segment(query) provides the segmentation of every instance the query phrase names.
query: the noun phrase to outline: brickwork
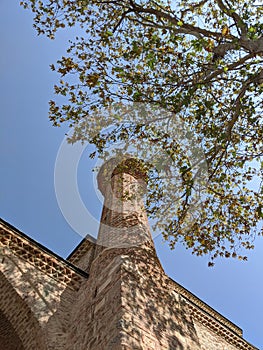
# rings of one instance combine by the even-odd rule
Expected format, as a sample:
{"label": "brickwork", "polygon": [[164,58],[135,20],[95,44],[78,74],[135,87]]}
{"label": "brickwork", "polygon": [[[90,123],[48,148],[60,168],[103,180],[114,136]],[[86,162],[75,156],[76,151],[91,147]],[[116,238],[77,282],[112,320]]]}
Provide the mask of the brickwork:
{"label": "brickwork", "polygon": [[59,282],[69,286],[71,289],[78,289],[82,281],[82,277],[86,273],[80,274],[80,271],[42,246],[38,245],[19,231],[2,220],[0,222],[0,246],[1,250],[6,249],[30,264],[36,268]]}
{"label": "brickwork", "polygon": [[13,349],[20,350],[24,350],[23,344],[22,343],[19,337],[14,329],[12,325],[3,313],[4,312],[0,312],[0,350],[15,350]]}
{"label": "brickwork", "polygon": [[30,239],[4,221],[0,221],[0,350],[186,350],[253,350],[257,349],[242,338],[242,330],[166,275],[156,255],[142,199],[146,177],[139,162],[127,159],[120,164],[115,160],[108,162],[102,168],[98,176],[99,187],[105,198],[100,228],[97,242],[89,236],[70,254],[67,262]]}
{"label": "brickwork", "polygon": [[69,335],[69,340],[67,350],[74,349],[74,350],[85,349],[117,349],[121,347],[119,328],[118,324],[122,317],[121,302],[120,265],[118,256],[112,256],[110,264],[108,260],[97,260],[98,264],[95,261],[90,272],[90,277],[83,289],[79,293],[79,297],[73,310],[71,318],[73,320],[72,325],[73,325]]}
{"label": "brickwork", "polygon": [[228,338],[227,336],[225,337],[220,336],[219,334],[204,326],[204,324],[195,320],[194,319],[194,323],[196,331],[197,331],[200,343],[200,350],[206,350],[210,348],[213,350],[225,350],[248,349],[253,349],[254,347],[250,345],[244,341],[244,342],[239,338],[237,337],[238,341],[237,341],[236,345],[233,345],[232,339]]}
{"label": "brickwork", "polygon": [[96,246],[96,240],[92,237],[88,235],[81,241],[81,242],[73,252],[69,255],[67,259],[68,261],[84,271],[88,273],[89,273],[91,266],[92,260],[93,262]]}
{"label": "brickwork", "polygon": [[123,290],[122,296],[124,301],[125,314],[126,324],[125,322],[126,338],[126,347],[130,343],[132,338],[134,348],[143,349],[150,349],[151,347],[155,349],[188,349],[195,350],[200,349],[213,350],[254,349],[254,347],[246,342],[240,335],[240,329],[198,299],[190,293],[190,299],[186,297],[187,291],[168,278],[160,269],[158,265],[150,262],[156,258],[152,255],[147,258],[147,252],[143,252],[138,250],[123,256],[122,272]]}
{"label": "brickwork", "polygon": [[45,338],[40,326],[30,309],[24,300],[18,295],[13,287],[3,275],[4,274],[0,274],[0,308],[1,312],[8,320],[17,335],[20,339],[23,345],[25,350],[30,350],[34,349],[47,350]]}
{"label": "brickwork", "polygon": [[[42,249],[31,240],[23,236],[16,230],[4,222],[0,222],[0,311],[12,327],[8,327],[10,334],[17,334],[25,349],[31,350],[36,349],[40,350],[45,349],[64,349],[64,346],[60,347],[59,343],[63,345],[62,338],[65,344],[67,329],[70,324],[68,313],[75,299],[75,295],[80,287],[82,281],[88,277],[84,272],[80,274],[76,269],[57,257]],[[0,324],[1,329],[4,330],[3,325]],[[62,271],[66,274],[64,277]]]}
{"label": "brickwork", "polygon": [[[144,208],[143,199],[142,195],[145,187],[145,174],[140,172],[136,172],[136,166],[140,166],[140,164],[132,163],[133,168],[131,170],[124,161],[115,168],[115,160],[105,163],[100,170],[98,177],[99,188],[105,198],[101,219],[100,229],[99,230],[97,244],[103,247],[114,247],[118,248],[142,245],[145,241],[151,241],[153,245],[147,218],[146,212]],[[130,170],[130,173],[123,173],[122,169]],[[102,252],[100,248],[96,253]]]}

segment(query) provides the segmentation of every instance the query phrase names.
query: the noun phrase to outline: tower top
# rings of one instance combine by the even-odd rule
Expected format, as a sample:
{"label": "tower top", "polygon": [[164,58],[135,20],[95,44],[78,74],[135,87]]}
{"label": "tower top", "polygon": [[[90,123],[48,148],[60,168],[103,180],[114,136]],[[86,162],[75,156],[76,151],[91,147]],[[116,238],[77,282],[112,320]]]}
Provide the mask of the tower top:
{"label": "tower top", "polygon": [[147,170],[145,165],[142,160],[137,159],[129,155],[125,155],[121,158],[112,158],[104,163],[101,167],[98,173],[97,179],[98,183],[98,187],[102,194],[105,196],[107,185],[111,183],[111,179],[116,175],[123,174],[128,174],[138,180],[142,180],[141,183],[147,183]]}
{"label": "tower top", "polygon": [[97,243],[100,246],[106,248],[121,248],[135,246],[140,246],[146,242],[151,242],[151,246],[153,246],[149,225],[143,201],[143,195],[146,189],[147,175],[146,167],[142,161],[125,154],[120,158],[113,158],[103,164],[98,174],[98,187],[104,197],[104,203]]}

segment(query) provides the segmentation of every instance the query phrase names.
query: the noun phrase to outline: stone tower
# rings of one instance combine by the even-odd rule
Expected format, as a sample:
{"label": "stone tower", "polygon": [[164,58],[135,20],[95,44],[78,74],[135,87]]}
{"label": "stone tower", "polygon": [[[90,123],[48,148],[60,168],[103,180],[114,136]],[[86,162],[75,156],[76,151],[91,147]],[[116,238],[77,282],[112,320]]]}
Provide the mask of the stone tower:
{"label": "stone tower", "polygon": [[156,255],[141,195],[145,189],[146,174],[141,163],[134,159],[128,158],[119,162],[115,159],[108,162],[102,167],[98,175],[98,186],[105,199],[97,242],[91,237],[85,238],[66,260],[59,257],[2,220],[0,224],[1,261],[0,286],[0,350],[157,350],[251,350],[257,349],[242,338],[242,330],[166,275]]}

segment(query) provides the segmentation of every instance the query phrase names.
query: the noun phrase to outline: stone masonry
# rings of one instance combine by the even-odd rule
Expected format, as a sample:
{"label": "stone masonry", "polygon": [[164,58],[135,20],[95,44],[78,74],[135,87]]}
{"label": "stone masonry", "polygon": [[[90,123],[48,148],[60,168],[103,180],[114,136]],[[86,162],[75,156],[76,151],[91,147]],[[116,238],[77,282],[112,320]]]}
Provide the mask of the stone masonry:
{"label": "stone masonry", "polygon": [[105,199],[97,242],[88,235],[70,255],[66,261],[25,235],[4,221],[0,220],[0,350],[176,350],[253,350],[257,349],[242,338],[242,330],[166,275],[159,261],[155,251],[142,198],[145,187],[146,175],[140,162],[134,159],[128,158],[119,162],[115,159],[104,164],[98,175],[98,186]]}

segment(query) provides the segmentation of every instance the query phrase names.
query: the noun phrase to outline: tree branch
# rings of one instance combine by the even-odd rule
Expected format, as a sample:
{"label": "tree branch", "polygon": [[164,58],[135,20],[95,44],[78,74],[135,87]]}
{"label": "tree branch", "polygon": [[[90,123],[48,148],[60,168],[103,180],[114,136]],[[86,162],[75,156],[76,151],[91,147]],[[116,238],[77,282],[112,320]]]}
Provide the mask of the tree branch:
{"label": "tree branch", "polygon": [[239,114],[241,107],[241,101],[245,94],[249,85],[253,83],[258,84],[262,83],[263,79],[263,68],[260,72],[260,73],[253,77],[246,80],[243,85],[236,99],[235,104],[235,108],[233,108],[234,112],[232,119],[229,122],[227,128],[227,133],[226,131],[228,141],[230,141],[233,128],[238,119],[240,115]]}
{"label": "tree branch", "polygon": [[155,16],[160,20],[161,19],[165,19],[177,27],[178,34],[179,33],[186,34],[190,34],[196,36],[200,38],[201,34],[207,37],[211,37],[214,38],[219,39],[222,37],[222,33],[216,32],[211,31],[198,27],[185,23],[182,23],[182,25],[178,26],[179,18],[175,16],[172,16],[168,13],[152,8],[145,8],[140,5],[137,4],[131,0],[130,1],[131,7],[133,8],[134,12],[135,13],[140,13],[151,14]]}
{"label": "tree branch", "polygon": [[246,37],[248,32],[247,30],[247,26],[246,24],[238,14],[231,9],[226,7],[222,0],[216,0],[217,3],[220,9],[227,15],[233,19],[235,23],[238,30],[240,29],[242,38],[243,37]]}

